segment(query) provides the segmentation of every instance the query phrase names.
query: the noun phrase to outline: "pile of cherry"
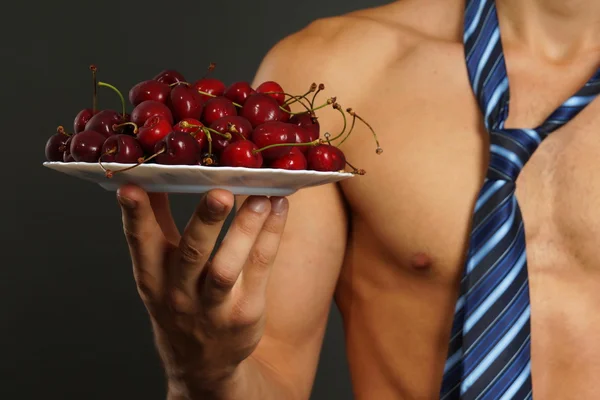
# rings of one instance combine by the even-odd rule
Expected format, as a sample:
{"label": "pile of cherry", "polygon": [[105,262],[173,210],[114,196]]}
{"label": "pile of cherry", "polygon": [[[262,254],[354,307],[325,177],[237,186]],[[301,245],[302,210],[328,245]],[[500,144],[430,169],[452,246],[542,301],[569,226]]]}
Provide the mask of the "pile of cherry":
{"label": "pile of cherry", "polygon": [[[287,94],[277,82],[267,81],[253,89],[248,82],[235,82],[228,87],[221,81],[209,76],[215,66],[211,64],[208,73],[198,81],[190,83],[176,70],[164,70],[153,78],[136,84],[129,92],[129,101],[134,109],[127,114],[125,98],[115,86],[96,80],[96,66],[91,66],[93,81],[93,107],[81,110],[74,119],[73,133],[68,133],[61,125],[46,143],[45,154],[48,161],[99,163],[109,177],[148,162],[171,165],[192,165],[327,171],[343,171],[348,164],[354,173],[365,174],[350,164],[338,146],[347,139],[354,128],[357,118],[370,129],[377,143],[377,155],[382,153],[375,133],[369,124],[351,109],[342,110],[335,98],[328,98],[324,104],[315,105],[316,96],[324,89],[324,85],[312,84],[307,93],[300,95]],[[344,121],[342,132],[333,137],[327,132],[322,137],[316,111],[329,106],[339,111]],[[122,110],[97,109],[98,87],[105,87],[113,90],[121,98]],[[109,162],[135,165],[113,171],[105,168],[103,164]],[[292,112],[290,106],[295,103],[300,111]],[[344,111],[353,118],[349,122]]]}

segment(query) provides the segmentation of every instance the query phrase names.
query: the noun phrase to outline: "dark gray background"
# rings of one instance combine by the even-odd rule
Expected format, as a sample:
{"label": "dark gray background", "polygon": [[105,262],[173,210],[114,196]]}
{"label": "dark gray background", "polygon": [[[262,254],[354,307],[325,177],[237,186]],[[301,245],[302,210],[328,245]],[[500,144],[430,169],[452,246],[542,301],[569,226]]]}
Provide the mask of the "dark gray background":
{"label": "dark gray background", "polygon": [[[117,86],[125,93],[138,81],[150,78],[164,68],[175,68],[192,79],[200,76],[210,61],[218,62],[216,76],[228,83],[237,80],[251,80],[265,52],[280,39],[316,19],[390,2],[381,0],[308,0],[295,2],[278,0],[210,1],[109,0],[92,2],[44,1],[11,3],[13,10],[3,9],[1,67],[3,140],[1,163],[2,217],[1,230],[3,263],[0,269],[0,399],[47,399],[78,400],[165,399],[164,378],[154,350],[147,317],[135,291],[127,248],[121,231],[120,212],[111,192],[42,167],[45,142],[58,124],[70,129],[76,112],[91,105],[88,64],[95,63],[99,65],[99,78]],[[352,398],[344,350],[344,338],[339,314],[334,306],[315,384],[313,399],[344,400]],[[173,211],[179,223],[185,222],[197,202],[197,195],[174,196]],[[102,108],[118,107],[118,100],[110,92],[102,96]]]}

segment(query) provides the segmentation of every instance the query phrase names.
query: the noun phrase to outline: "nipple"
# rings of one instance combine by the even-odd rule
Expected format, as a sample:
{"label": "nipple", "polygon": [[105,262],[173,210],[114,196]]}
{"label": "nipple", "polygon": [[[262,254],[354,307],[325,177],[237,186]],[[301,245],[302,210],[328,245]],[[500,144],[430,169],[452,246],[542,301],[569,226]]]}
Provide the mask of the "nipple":
{"label": "nipple", "polygon": [[431,267],[432,263],[432,258],[426,254],[421,252],[414,254],[410,261],[411,267],[418,270],[427,269]]}

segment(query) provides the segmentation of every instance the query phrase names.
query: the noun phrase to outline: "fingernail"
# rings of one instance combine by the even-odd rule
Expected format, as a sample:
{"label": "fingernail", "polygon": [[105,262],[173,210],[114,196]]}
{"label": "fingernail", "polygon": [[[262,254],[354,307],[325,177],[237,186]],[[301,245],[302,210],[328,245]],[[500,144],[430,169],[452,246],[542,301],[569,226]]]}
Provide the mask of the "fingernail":
{"label": "fingernail", "polygon": [[221,214],[225,211],[226,207],[225,205],[209,194],[207,197],[207,204],[209,212],[213,213],[214,214]]}
{"label": "fingernail", "polygon": [[280,197],[275,199],[272,201],[272,210],[277,214],[283,213],[287,208],[288,206],[288,202],[286,198],[284,197]]}
{"label": "fingernail", "polygon": [[267,199],[260,197],[251,197],[248,201],[248,207],[253,211],[257,213],[262,213],[266,211],[267,205]]}
{"label": "fingernail", "polygon": [[137,203],[133,200],[129,198],[121,196],[122,195],[117,195],[117,198],[120,204],[124,207],[129,209],[133,209],[136,207]]}

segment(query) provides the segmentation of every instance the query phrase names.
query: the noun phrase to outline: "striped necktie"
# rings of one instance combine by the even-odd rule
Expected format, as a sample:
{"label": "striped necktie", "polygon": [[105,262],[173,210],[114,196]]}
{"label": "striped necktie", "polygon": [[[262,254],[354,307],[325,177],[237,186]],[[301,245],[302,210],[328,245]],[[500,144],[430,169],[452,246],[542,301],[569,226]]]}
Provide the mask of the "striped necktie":
{"label": "striped necktie", "polygon": [[484,118],[485,126],[490,138],[490,161],[486,176],[476,202],[472,222],[469,248],[456,307],[441,392],[441,399],[532,399],[530,344],[530,302],[524,227],[520,209],[515,194],[515,182],[521,170],[546,136],[569,121],[600,93],[600,70],[576,93],[551,114],[545,122],[535,129],[513,129],[504,127],[509,111],[509,85],[501,41],[495,0],[467,0],[464,25],[464,46],[469,79]]}

